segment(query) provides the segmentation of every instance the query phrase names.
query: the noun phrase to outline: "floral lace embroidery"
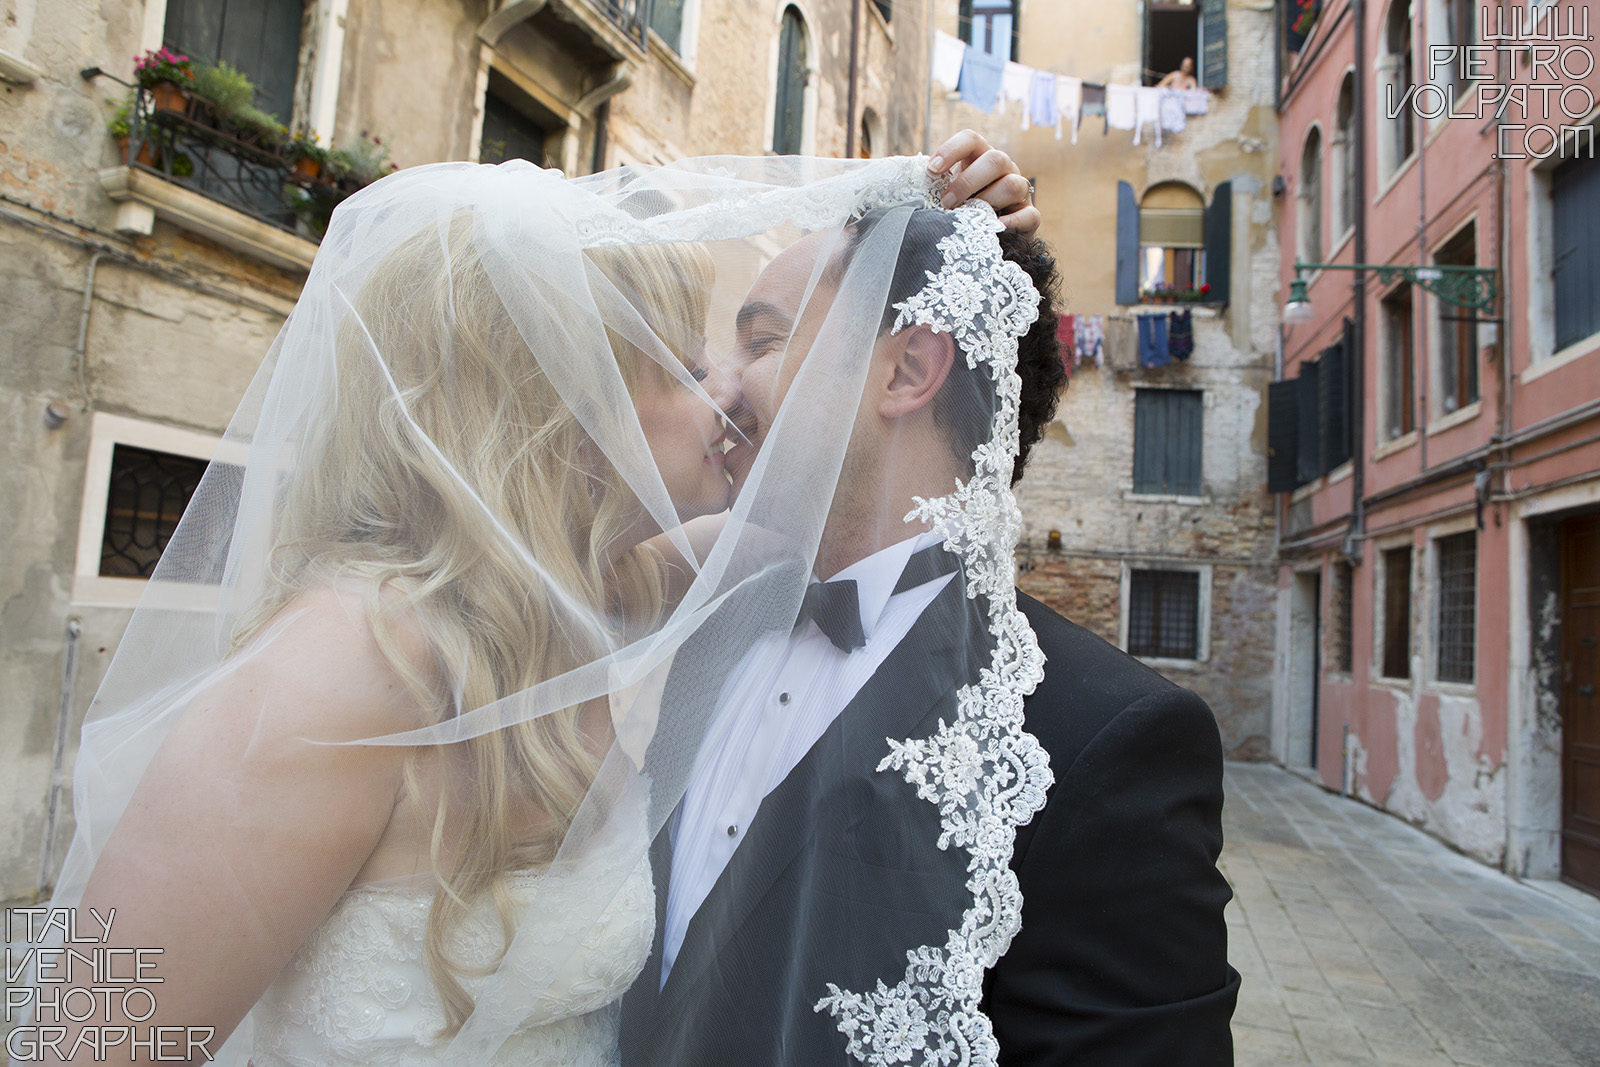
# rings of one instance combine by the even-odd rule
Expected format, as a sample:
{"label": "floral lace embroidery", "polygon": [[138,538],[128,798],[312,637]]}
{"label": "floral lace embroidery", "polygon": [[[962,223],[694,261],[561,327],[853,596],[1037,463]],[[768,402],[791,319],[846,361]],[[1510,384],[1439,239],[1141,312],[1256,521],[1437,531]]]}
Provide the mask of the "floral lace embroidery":
{"label": "floral lace embroidery", "polygon": [[890,751],[876,769],[899,771],[920,797],[939,807],[942,830],[936,845],[970,850],[967,887],[974,901],[944,945],[911,949],[905,977],[891,989],[881,981],[867,993],[843,990],[833,983],[814,1009],[833,1014],[850,1055],[865,1064],[994,1064],[999,1052],[991,1023],[979,1008],[984,973],[1003,955],[1020,926],[1022,895],[1010,865],[1017,828],[1038,813],[1053,779],[1046,751],[1024,728],[1023,700],[1043,676],[1043,657],[1031,628],[1017,607],[1011,559],[1022,521],[1009,482],[1019,435],[1020,378],[1016,372],[1017,342],[1037,317],[1039,295],[1020,266],[1003,260],[995,234],[1004,228],[981,201],[955,209],[955,232],[939,243],[944,265],[917,294],[897,305],[896,332],[915,322],[955,336],[972,367],[989,366],[999,399],[989,439],[973,453],[975,476],[946,497],[917,501],[907,520],[929,521],[964,562],[968,598],[985,598],[995,647],[976,684],[959,689],[956,716],[925,739],[888,740]]}

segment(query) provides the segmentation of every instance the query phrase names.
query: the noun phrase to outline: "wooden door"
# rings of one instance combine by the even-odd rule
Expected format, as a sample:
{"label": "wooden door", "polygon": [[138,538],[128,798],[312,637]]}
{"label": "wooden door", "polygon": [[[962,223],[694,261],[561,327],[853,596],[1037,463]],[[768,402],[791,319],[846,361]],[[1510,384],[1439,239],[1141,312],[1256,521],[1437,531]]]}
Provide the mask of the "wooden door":
{"label": "wooden door", "polygon": [[1563,880],[1600,895],[1600,696],[1596,696],[1600,681],[1600,515],[1567,520],[1562,527],[1561,655],[1562,659],[1560,701],[1562,716],[1562,824],[1561,869]]}

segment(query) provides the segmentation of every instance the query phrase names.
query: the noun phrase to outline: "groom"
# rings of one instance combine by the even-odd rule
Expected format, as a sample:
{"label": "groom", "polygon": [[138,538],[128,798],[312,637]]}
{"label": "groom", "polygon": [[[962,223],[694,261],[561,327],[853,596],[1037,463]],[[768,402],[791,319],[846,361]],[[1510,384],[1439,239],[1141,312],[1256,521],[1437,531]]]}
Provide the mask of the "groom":
{"label": "groom", "polygon": [[[654,849],[658,905],[655,951],[623,1005],[623,1067],[849,1063],[844,1040],[830,1015],[813,1010],[830,983],[863,993],[900,980],[908,947],[945,944],[950,919],[966,906],[965,850],[932,848],[940,833],[939,810],[914,796],[898,774],[876,771],[888,738],[924,736],[955,711],[955,689],[987,660],[965,637],[986,629],[936,537],[879,521],[907,513],[912,497],[942,496],[966,471],[963,459],[983,438],[949,417],[951,394],[971,385],[953,341],[919,327],[890,335],[886,321],[817,562],[817,573],[856,581],[854,611],[810,613],[777,659],[734,679],[728,702],[777,701],[776,710],[720,737]],[[1025,703],[1026,727],[1048,751],[1056,782],[1042,811],[1018,832],[1012,864],[1023,895],[1022,929],[986,981],[984,1008],[994,1026],[1002,1064],[1222,1064],[1232,1062],[1229,1023],[1239,980],[1228,966],[1222,910],[1230,891],[1214,865],[1220,847],[1221,750],[1213,718],[1203,702],[1028,598],[1018,597],[1047,659],[1044,679]],[[757,280],[739,317],[738,389],[758,444],[788,392],[816,327],[800,309],[822,305],[844,264],[817,260],[848,255],[811,238],[788,249]],[[1053,337],[1054,261],[1032,237],[1006,233],[1002,244],[1045,297],[1038,320],[1020,344],[1022,466],[1051,417],[1061,374]],[[888,304],[910,297],[939,265],[934,243],[911,234],[895,268]],[[787,336],[787,361],[760,343],[764,336]]]}

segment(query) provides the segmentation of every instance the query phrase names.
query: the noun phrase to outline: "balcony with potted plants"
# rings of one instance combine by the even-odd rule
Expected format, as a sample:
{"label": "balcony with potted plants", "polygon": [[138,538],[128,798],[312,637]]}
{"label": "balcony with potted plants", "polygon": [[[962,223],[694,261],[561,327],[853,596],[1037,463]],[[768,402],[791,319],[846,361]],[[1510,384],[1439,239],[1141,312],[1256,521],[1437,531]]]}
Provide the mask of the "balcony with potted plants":
{"label": "balcony with potted plants", "polygon": [[258,108],[250,79],[224,62],[209,66],[163,48],[136,61],[136,85],[112,117],[107,129],[117,145],[119,164],[100,173],[101,186],[118,205],[117,229],[124,233],[149,235],[156,217],[273,265],[296,271],[308,269],[333,208],[345,197],[394,169],[379,138],[363,135],[345,148],[322,144],[309,130],[290,132],[277,117]]}

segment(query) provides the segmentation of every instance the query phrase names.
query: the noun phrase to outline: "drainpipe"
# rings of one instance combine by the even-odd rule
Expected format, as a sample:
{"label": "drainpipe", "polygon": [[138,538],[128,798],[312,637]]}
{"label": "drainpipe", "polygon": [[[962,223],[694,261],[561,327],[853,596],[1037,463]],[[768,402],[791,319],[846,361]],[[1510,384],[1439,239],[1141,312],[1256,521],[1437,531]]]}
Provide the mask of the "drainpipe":
{"label": "drainpipe", "polygon": [[75,684],[78,665],[78,648],[82,630],[80,620],[75,616],[67,620],[59,704],[46,807],[46,815],[36,889],[36,899],[43,899],[54,874],[56,829],[60,811],[60,796],[67,784],[64,765],[70,721],[75,700]]}
{"label": "drainpipe", "polygon": [[81,397],[81,411],[87,412],[91,405],[86,374],[86,348],[90,315],[97,265],[105,253],[97,251],[91,255],[86,271],[75,355],[75,369]]}
{"label": "drainpipe", "polygon": [[[1365,470],[1368,452],[1365,418],[1367,331],[1366,270],[1355,270],[1353,284],[1354,292],[1352,382],[1352,395],[1355,399],[1351,414],[1353,442],[1352,482],[1352,512],[1344,552],[1354,565],[1361,563],[1366,521],[1364,494]],[[1353,240],[1353,254],[1357,263],[1367,263],[1366,116],[1367,78],[1365,0],[1351,0],[1354,41],[1354,64],[1356,73],[1352,104],[1354,115],[1351,150],[1356,157],[1353,180],[1353,199],[1356,206]]]}
{"label": "drainpipe", "polygon": [[859,47],[861,9],[862,0],[852,0],[851,15],[850,52],[848,72],[847,114],[846,145],[845,154],[846,158],[854,158],[856,154],[856,130],[857,126]]}

